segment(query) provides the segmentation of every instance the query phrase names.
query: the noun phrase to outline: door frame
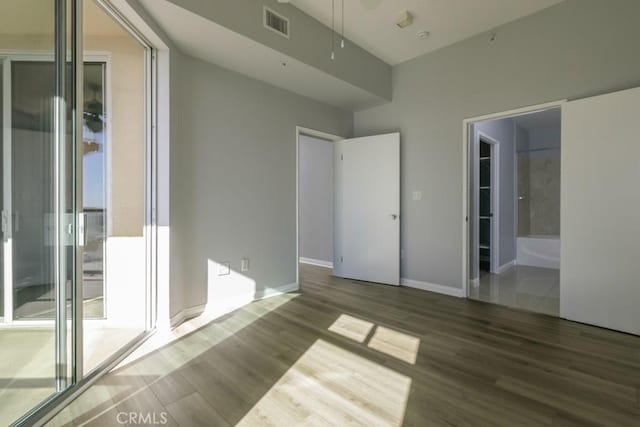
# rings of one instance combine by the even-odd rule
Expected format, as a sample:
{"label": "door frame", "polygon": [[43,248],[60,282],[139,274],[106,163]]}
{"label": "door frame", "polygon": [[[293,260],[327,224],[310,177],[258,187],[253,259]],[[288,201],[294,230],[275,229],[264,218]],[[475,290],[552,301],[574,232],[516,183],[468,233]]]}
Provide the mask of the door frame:
{"label": "door frame", "polygon": [[[463,119],[462,128],[462,159],[463,163],[462,174],[462,213],[461,217],[462,237],[462,274],[461,279],[464,297],[468,299],[469,283],[471,280],[469,276],[469,261],[470,257],[469,238],[469,223],[470,213],[469,198],[470,184],[469,180],[470,174],[470,146],[472,133],[470,129],[473,124],[482,121],[499,119],[518,116],[547,110],[557,108],[561,108],[563,104],[567,102],[567,98],[555,101],[523,107],[505,111],[492,113]],[[514,203],[518,202],[514,196]]]}
{"label": "door frame", "polygon": [[501,142],[494,138],[483,132],[476,132],[477,138],[471,142],[473,145],[472,149],[474,154],[473,163],[474,176],[473,179],[473,218],[474,222],[473,237],[475,257],[473,258],[474,276],[473,280],[477,280],[479,276],[479,230],[480,226],[479,203],[479,194],[480,190],[479,183],[480,170],[479,165],[480,158],[479,153],[480,142],[488,143],[491,147],[491,208],[492,214],[490,228],[490,234],[491,238],[490,247],[490,273],[496,273],[499,269],[499,234],[500,214],[499,210],[500,202],[500,146]]}
{"label": "door frame", "polygon": [[299,252],[300,240],[300,224],[299,211],[300,195],[299,191],[300,169],[299,159],[300,147],[300,136],[307,136],[324,140],[333,143],[346,139],[340,136],[306,127],[296,126],[295,130],[296,150],[296,187],[295,191],[296,197],[295,211],[296,219],[296,264],[296,285],[299,289],[300,283],[300,272],[299,263],[300,256]]}
{"label": "door frame", "polygon": [[[2,221],[9,233],[2,241],[3,249],[0,263],[2,263],[4,308],[3,314],[0,318],[0,327],[9,326],[50,326],[55,324],[55,319],[43,319],[15,320],[13,316],[13,250],[12,179],[12,127],[10,126],[12,118],[11,103],[11,65],[12,61],[29,62],[54,62],[54,55],[48,52],[28,51],[0,51],[0,65],[3,69],[2,78],[2,99],[3,131],[2,145],[0,148],[3,152],[2,161],[2,172],[3,176],[1,192],[3,200]],[[107,118],[112,117],[111,92],[111,52],[87,51],[83,54],[83,62],[105,63],[105,100],[106,108],[105,113]],[[105,182],[106,208],[107,212],[111,211],[110,195],[111,191],[110,181],[111,169],[111,150],[107,149],[105,153]],[[111,147],[111,126],[107,126],[105,134],[106,147]],[[106,269],[103,282],[104,316],[106,320]],[[94,321],[103,319],[83,319]],[[108,217],[104,221],[109,224]],[[106,252],[103,257],[106,261]]]}

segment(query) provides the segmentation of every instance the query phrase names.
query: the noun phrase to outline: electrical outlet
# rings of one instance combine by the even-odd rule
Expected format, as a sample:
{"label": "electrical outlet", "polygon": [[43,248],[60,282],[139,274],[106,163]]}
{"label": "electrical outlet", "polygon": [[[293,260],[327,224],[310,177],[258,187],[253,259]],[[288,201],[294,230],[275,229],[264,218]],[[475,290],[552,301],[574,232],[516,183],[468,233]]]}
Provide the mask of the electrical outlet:
{"label": "electrical outlet", "polygon": [[230,262],[226,261],[227,262],[222,262],[218,264],[218,275],[221,276],[230,275]]}
{"label": "electrical outlet", "polygon": [[249,271],[249,260],[248,258],[245,258],[241,259],[241,270],[242,272],[246,272]]}

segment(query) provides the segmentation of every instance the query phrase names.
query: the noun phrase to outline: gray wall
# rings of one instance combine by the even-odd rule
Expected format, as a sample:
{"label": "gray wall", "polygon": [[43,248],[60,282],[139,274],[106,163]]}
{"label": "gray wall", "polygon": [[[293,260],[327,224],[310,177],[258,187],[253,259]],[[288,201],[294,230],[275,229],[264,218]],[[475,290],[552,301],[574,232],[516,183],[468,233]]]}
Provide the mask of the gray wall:
{"label": "gray wall", "polygon": [[230,261],[232,271],[240,272],[240,258],[250,258],[250,271],[242,274],[244,279],[255,282],[255,292],[296,282],[296,200],[295,191],[296,161],[295,126],[299,125],[349,137],[352,132],[352,114],[322,104],[181,54],[180,62],[172,63],[172,85],[171,198],[171,316],[181,309],[232,297],[235,293],[246,291],[230,287],[217,289],[215,293],[207,295],[209,261]]}
{"label": "gray wall", "polygon": [[[402,277],[460,288],[461,283],[463,215],[462,211],[463,163],[462,122],[466,118],[567,98],[577,98],[640,85],[640,56],[638,52],[640,36],[640,0],[568,0],[558,5],[498,28],[496,43],[488,43],[488,34],[483,34],[393,67],[393,102],[355,114],[355,135],[359,136],[396,131],[402,132],[402,245],[404,250]],[[423,200],[419,202],[410,201],[413,189],[423,189]]]}
{"label": "gray wall", "polygon": [[[164,166],[169,168],[169,221],[162,225],[169,228],[169,269],[170,275],[168,317],[173,316],[182,309],[190,307],[184,303],[185,295],[191,293],[192,284],[188,281],[189,269],[193,267],[189,260],[189,237],[182,232],[185,228],[185,220],[179,217],[184,215],[186,211],[184,203],[188,203],[187,191],[182,187],[183,179],[175,174],[182,173],[185,154],[186,138],[189,133],[188,124],[180,112],[185,101],[181,95],[182,91],[182,83],[187,75],[187,57],[173,47],[170,56],[170,126],[169,164]],[[196,301],[203,298],[202,293],[198,286],[193,286],[196,290]],[[205,299],[191,305],[203,304],[207,301]]]}
{"label": "gray wall", "polygon": [[516,214],[515,197],[515,149],[516,145],[515,134],[515,126],[512,119],[507,119],[488,121],[478,123],[473,126],[474,141],[477,147],[480,132],[499,142],[499,246],[499,267],[516,259],[515,232],[515,218]]}
{"label": "gray wall", "polygon": [[302,135],[299,141],[299,251],[300,257],[333,263],[333,217],[334,213],[333,158],[333,147],[335,143]]}
{"label": "gray wall", "polygon": [[530,137],[529,148],[531,150],[550,149],[548,148],[557,149],[561,148],[561,125],[556,126],[536,127],[531,129],[529,133]]}

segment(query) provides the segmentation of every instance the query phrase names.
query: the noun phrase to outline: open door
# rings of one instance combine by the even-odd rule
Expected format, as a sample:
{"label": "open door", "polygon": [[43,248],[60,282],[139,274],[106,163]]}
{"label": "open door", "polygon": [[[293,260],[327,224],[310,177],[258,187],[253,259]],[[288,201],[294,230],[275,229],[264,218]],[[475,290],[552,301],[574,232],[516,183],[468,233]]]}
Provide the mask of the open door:
{"label": "open door", "polygon": [[347,139],[337,142],[335,146],[335,203],[334,250],[334,275],[347,278],[399,286],[400,274],[400,140],[399,132],[384,135]]}
{"label": "open door", "polygon": [[640,335],[640,261],[640,192],[637,187],[640,182],[640,122],[637,115],[640,110],[640,88],[566,103],[563,107],[562,116],[561,243],[560,315],[564,318]]}

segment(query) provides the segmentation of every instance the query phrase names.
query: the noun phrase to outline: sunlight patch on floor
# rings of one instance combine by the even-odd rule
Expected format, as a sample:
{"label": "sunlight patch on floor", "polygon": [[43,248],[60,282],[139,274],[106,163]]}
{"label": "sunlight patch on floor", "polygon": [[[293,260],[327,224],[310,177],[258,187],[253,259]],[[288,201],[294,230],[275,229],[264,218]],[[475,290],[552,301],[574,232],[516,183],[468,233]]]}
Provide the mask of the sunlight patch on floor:
{"label": "sunlight patch on floor", "polygon": [[237,425],[242,426],[269,425],[354,425],[371,426],[375,425],[398,426],[402,425],[411,385],[411,378],[322,340],[317,340],[261,399],[253,407]]}
{"label": "sunlight patch on floor", "polygon": [[328,330],[358,342],[363,343],[369,334],[374,325],[373,323],[366,321],[344,314],[342,314],[328,329]]}
{"label": "sunlight patch on floor", "polygon": [[153,395],[149,387],[156,382],[179,369],[205,352],[210,350],[223,341],[299,295],[297,294],[285,294],[277,297],[255,302],[223,317],[217,313],[206,313],[183,323],[179,327],[169,331],[159,331],[146,341],[102,380],[93,385],[74,402],[63,410],[58,417],[59,420],[71,420],[91,414],[88,424],[116,410],[117,405],[146,398]]}
{"label": "sunlight patch on floor", "polygon": [[345,314],[341,314],[337,320],[327,329],[332,332],[362,344],[366,344],[370,348],[410,364],[415,364],[417,359],[420,343],[420,339],[402,332],[397,331],[388,327],[378,326],[371,322],[367,321]]}
{"label": "sunlight patch on floor", "polygon": [[[175,344],[166,348],[163,353],[174,364],[176,368],[191,361],[215,345],[283,305],[295,298],[300,294],[288,293],[276,297],[254,302],[239,309],[224,320],[216,321],[229,313],[221,312],[206,312],[195,318],[188,320],[172,330],[159,330],[123,361],[119,367],[128,365],[170,344]],[[161,375],[162,371],[156,372],[145,372],[145,374]]]}
{"label": "sunlight patch on floor", "polygon": [[420,339],[416,337],[384,327],[378,326],[368,343],[368,347],[376,350],[406,362],[411,364],[415,364],[420,344]]}

